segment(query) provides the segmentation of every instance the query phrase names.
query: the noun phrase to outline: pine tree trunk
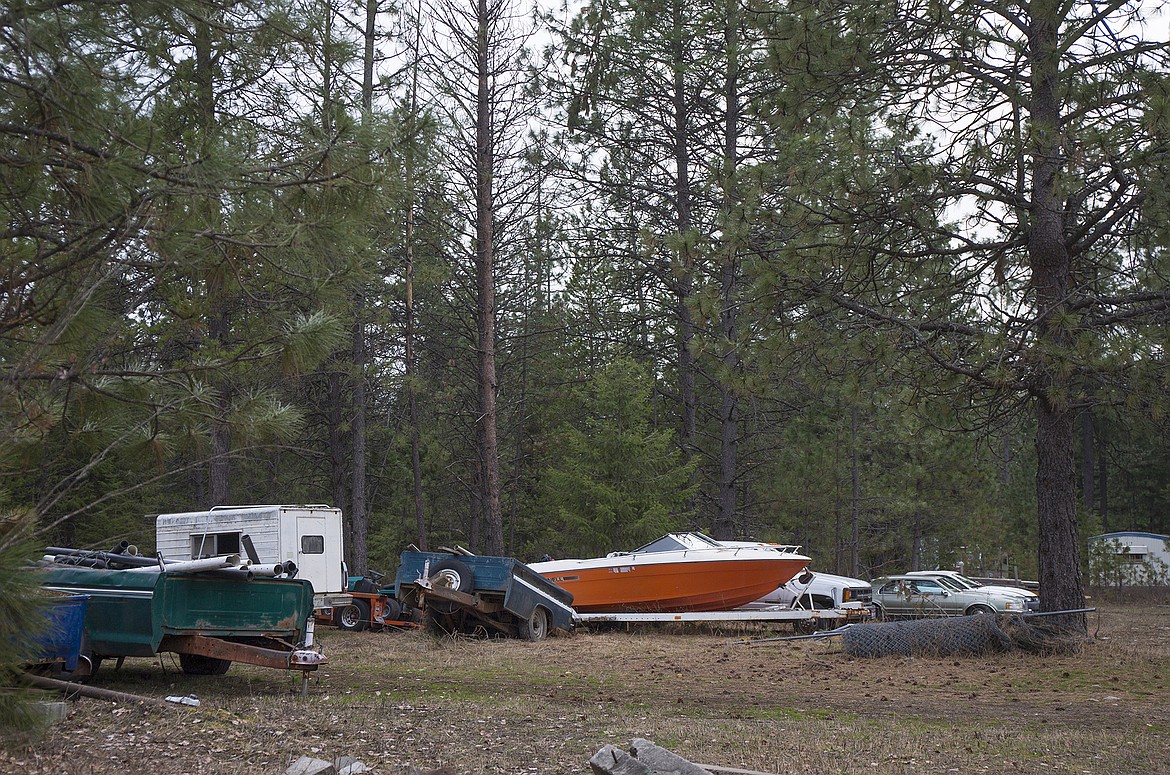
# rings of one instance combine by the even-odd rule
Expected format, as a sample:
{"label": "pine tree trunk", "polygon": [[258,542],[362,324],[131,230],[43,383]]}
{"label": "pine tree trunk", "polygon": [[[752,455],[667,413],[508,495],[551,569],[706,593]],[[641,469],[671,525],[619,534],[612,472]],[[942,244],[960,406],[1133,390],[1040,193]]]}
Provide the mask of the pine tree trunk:
{"label": "pine tree trunk", "polygon": [[345,559],[350,568],[354,568],[353,555],[353,533],[352,516],[347,506],[346,477],[345,465],[346,455],[343,431],[343,374],[335,368],[341,368],[342,364],[338,362],[328,376],[327,441],[330,465],[330,483],[334,507],[342,509],[346,542]]}
{"label": "pine tree trunk", "polygon": [[[1028,255],[1040,321],[1035,349],[1038,363],[1035,391],[1040,594],[1042,610],[1052,611],[1084,608],[1084,598],[1080,568],[1073,447],[1075,411],[1070,405],[1071,384],[1060,362],[1073,340],[1061,313],[1067,308],[1071,260],[1064,234],[1065,213],[1061,189],[1061,170],[1063,149],[1060,98],[1057,91],[1059,71],[1058,31],[1061,18],[1059,3],[1054,0],[1033,3],[1028,37],[1031,61],[1032,186],[1029,218]],[[1088,630],[1084,615],[1070,617],[1068,624]]]}
{"label": "pine tree trunk", "polygon": [[368,571],[368,552],[367,548],[368,524],[366,509],[366,367],[367,355],[364,334],[364,299],[359,294],[355,304],[355,319],[352,339],[353,343],[353,415],[351,425],[352,474],[350,513],[352,529],[352,570],[360,576]]}
{"label": "pine tree trunk", "polygon": [[721,270],[721,290],[722,306],[720,324],[723,352],[724,377],[721,382],[719,512],[714,531],[716,538],[734,538],[737,510],[736,483],[738,474],[739,406],[734,382],[741,368],[737,338],[737,297],[739,224],[735,214],[739,198],[736,192],[736,178],[738,159],[739,108],[738,73],[738,0],[729,0],[725,7],[725,49],[727,60],[724,95],[725,101],[724,143],[722,180],[725,253]]}
{"label": "pine tree trunk", "polygon": [[[1098,475],[1098,511],[1101,521],[1102,532],[1109,532],[1108,489],[1107,466],[1106,456],[1103,452],[1097,455]],[[1107,442],[1107,438],[1102,440],[1102,446]]]}
{"label": "pine tree trunk", "polygon": [[860,471],[858,429],[858,409],[853,406],[851,416],[851,472],[852,484],[851,517],[850,562],[850,573],[853,577],[857,577],[860,571],[859,554],[860,530]]}
{"label": "pine tree trunk", "polygon": [[1096,468],[1096,458],[1093,413],[1090,408],[1084,408],[1081,413],[1081,468],[1082,502],[1086,511],[1091,512],[1096,510],[1095,484]]}
{"label": "pine tree trunk", "polygon": [[[689,462],[695,455],[696,447],[697,407],[694,356],[691,349],[695,328],[690,302],[693,292],[693,248],[689,243],[692,224],[690,179],[689,126],[685,73],[685,44],[683,30],[685,19],[684,2],[675,0],[672,22],[677,36],[672,55],[674,60],[673,127],[675,174],[675,198],[678,236],[683,241],[678,250],[675,287],[676,314],[678,319],[677,350],[682,421],[680,442],[685,462]],[[695,503],[693,495],[685,507],[693,512]]]}
{"label": "pine tree trunk", "polygon": [[486,0],[478,0],[477,8],[478,16],[476,135],[476,263],[478,294],[480,425],[483,495],[487,554],[503,554],[503,539],[498,454],[497,419],[497,382],[495,348],[494,236],[493,231],[494,202],[493,195],[494,153],[492,135],[492,105],[490,91],[491,70],[489,60],[488,9]]}
{"label": "pine tree trunk", "polygon": [[[212,153],[217,133],[215,95],[214,55],[211,30],[212,8],[208,3],[205,7],[206,15],[195,22],[195,74],[201,147],[197,152],[206,157]],[[209,505],[230,505],[230,485],[232,430],[229,423],[234,388],[229,378],[221,377],[217,385],[218,397],[216,415],[212,420],[211,441],[211,455],[208,468]],[[224,351],[229,350],[231,328],[227,287],[227,270],[214,262],[208,269],[206,283],[208,309],[207,334]],[[220,228],[221,214],[218,201],[208,195],[199,205],[206,219],[205,228],[217,232]],[[209,260],[215,262],[214,254]]]}

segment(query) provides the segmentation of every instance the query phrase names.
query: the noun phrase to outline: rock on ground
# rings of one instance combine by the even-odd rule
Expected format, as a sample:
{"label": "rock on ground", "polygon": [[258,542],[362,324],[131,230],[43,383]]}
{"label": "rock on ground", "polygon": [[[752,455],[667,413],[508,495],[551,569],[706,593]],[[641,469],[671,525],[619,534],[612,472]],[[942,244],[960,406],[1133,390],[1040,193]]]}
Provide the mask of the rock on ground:
{"label": "rock on ground", "polygon": [[709,771],[648,740],[636,737],[632,742],[630,751],[626,752],[611,745],[606,745],[593,756],[589,763],[593,771],[598,775],[710,775]]}

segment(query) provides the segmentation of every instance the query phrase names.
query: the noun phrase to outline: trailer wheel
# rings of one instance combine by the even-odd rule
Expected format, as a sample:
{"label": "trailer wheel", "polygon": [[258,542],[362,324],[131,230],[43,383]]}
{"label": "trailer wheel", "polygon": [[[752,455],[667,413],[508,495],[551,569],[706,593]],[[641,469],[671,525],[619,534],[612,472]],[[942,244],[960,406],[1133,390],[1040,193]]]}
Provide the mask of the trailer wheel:
{"label": "trailer wheel", "polygon": [[548,611],[542,607],[537,606],[527,619],[521,620],[518,624],[519,635],[522,639],[533,642],[540,641],[547,637],[549,628]]}
{"label": "trailer wheel", "polygon": [[463,562],[457,559],[452,558],[437,562],[431,569],[431,579],[435,586],[439,586],[469,594],[473,587],[474,578],[471,569]]}
{"label": "trailer wheel", "polygon": [[358,599],[340,609],[337,618],[338,626],[345,631],[359,632],[365,630],[368,626],[370,613],[369,604],[364,600]]}
{"label": "trailer wheel", "polygon": [[383,619],[390,621],[400,621],[404,619],[404,614],[402,605],[394,598],[390,597],[386,597],[383,602]]}
{"label": "trailer wheel", "polygon": [[802,635],[808,635],[813,634],[818,631],[820,624],[818,619],[810,618],[805,619],[796,619],[793,623],[795,633]]}
{"label": "trailer wheel", "polygon": [[179,658],[181,668],[184,673],[190,675],[222,675],[226,673],[232,664],[230,660],[204,656],[196,654],[180,653]]}
{"label": "trailer wheel", "polygon": [[[453,558],[436,562],[430,569],[430,581],[437,587],[441,587],[464,593],[470,593],[474,586],[474,578],[472,570],[463,561]],[[442,613],[453,613],[459,608],[458,604],[450,601],[428,599],[427,606],[432,608]]]}

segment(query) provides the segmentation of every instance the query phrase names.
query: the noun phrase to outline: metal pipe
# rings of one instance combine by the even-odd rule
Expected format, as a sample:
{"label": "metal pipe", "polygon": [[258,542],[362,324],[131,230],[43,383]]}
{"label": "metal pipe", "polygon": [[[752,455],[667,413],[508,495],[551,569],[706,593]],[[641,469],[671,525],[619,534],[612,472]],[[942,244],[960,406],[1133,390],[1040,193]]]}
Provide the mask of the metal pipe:
{"label": "metal pipe", "polygon": [[256,574],[249,568],[239,567],[199,571],[200,575],[204,575],[213,576],[219,578],[226,578],[244,581],[250,581],[254,580]]}
{"label": "metal pipe", "polygon": [[83,550],[59,547],[46,547],[46,554],[61,556],[81,557],[91,559],[96,559],[137,567],[152,567],[158,565],[156,560],[129,554],[115,554],[110,552]]}
{"label": "metal pipe", "polygon": [[1076,614],[1087,613],[1096,611],[1098,609],[1094,608],[1085,608],[1046,612],[1023,612],[1019,614],[1015,614],[1016,616],[1032,618],[1033,617],[1039,617]]}
{"label": "metal pipe", "polygon": [[247,556],[251,563],[259,563],[259,557],[256,551],[250,534],[243,534],[240,539],[240,541],[245,550]]}
{"label": "metal pipe", "polygon": [[[163,569],[168,572],[195,572],[231,568],[241,565],[239,555],[234,554],[202,559],[170,562],[159,559],[164,565]],[[138,570],[147,570],[147,568],[130,568],[131,572]]]}
{"label": "metal pipe", "polygon": [[822,639],[841,635],[854,626],[853,624],[847,624],[832,630],[825,631],[804,635],[799,635],[752,639],[746,639],[735,641],[735,645],[751,645],[761,643],[776,642],[807,639]]}

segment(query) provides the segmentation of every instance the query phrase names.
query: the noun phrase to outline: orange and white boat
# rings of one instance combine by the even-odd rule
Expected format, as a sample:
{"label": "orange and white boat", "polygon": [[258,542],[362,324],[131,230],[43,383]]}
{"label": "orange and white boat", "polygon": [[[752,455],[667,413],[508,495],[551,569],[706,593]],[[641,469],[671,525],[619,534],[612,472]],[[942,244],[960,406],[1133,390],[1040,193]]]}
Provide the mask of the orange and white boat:
{"label": "orange and white boat", "polygon": [[726,546],[700,533],[672,533],[631,552],[615,552],[601,558],[553,560],[528,564],[530,568],[573,594],[573,607],[580,612],[663,612],[728,611],[760,598],[789,581],[806,567],[811,559],[794,551],[777,551],[774,546],[754,545]]}

